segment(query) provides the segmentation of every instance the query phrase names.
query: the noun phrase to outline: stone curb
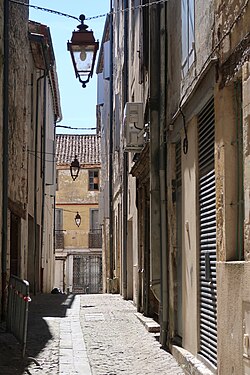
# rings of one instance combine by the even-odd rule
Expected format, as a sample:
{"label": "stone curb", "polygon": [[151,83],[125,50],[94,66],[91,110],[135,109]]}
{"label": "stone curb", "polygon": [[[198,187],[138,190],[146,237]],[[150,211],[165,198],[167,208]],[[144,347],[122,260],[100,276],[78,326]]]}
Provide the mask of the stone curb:
{"label": "stone curb", "polygon": [[[187,375],[214,375],[214,373],[207,368],[202,362],[186,350],[175,345],[172,348],[172,354],[183,370]],[[137,317],[147,330],[148,332],[153,333],[160,333],[160,325],[151,318],[147,317],[140,313],[137,312],[133,314]]]}
{"label": "stone curb", "polygon": [[160,331],[160,325],[151,318],[147,317],[146,317],[140,313],[134,313],[136,317],[140,320],[143,325],[144,325],[148,332],[153,333],[159,333]]}
{"label": "stone curb", "polygon": [[186,350],[180,347],[173,345],[172,348],[172,354],[173,356],[186,374],[189,375],[214,375],[214,372],[210,371],[202,362],[189,352]]}

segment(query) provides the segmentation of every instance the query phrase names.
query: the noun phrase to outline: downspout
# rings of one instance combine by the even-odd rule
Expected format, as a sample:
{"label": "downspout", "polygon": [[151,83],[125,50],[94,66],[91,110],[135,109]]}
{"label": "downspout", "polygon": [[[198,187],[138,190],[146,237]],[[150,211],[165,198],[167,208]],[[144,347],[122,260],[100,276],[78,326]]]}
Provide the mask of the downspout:
{"label": "downspout", "polygon": [[160,297],[161,257],[161,228],[160,224],[161,218],[160,199],[159,201],[160,191],[159,166],[160,154],[160,134],[159,130],[160,126],[159,105],[160,101],[160,44],[159,27],[160,21],[158,4],[152,4],[149,8],[149,49],[150,53],[149,58],[149,107],[150,129],[150,287],[156,299],[160,302]]}
{"label": "downspout", "polygon": [[159,174],[160,180],[161,222],[161,283],[160,324],[160,342],[163,348],[167,346],[168,318],[168,268],[167,235],[168,231],[167,220],[167,205],[166,198],[167,200],[166,185],[166,154],[167,150],[166,143],[166,130],[165,126],[166,120],[166,99],[167,77],[166,71],[167,67],[167,60],[166,56],[167,52],[167,38],[166,34],[167,6],[166,4],[162,4],[160,14],[160,48],[161,52],[160,63],[160,137],[160,161]]}
{"label": "downspout", "polygon": [[41,76],[37,78],[36,87],[36,110],[35,131],[35,158],[34,179],[34,261],[33,265],[34,265],[33,286],[34,290],[33,291],[34,295],[36,295],[36,274],[37,252],[37,201],[37,173],[38,147],[38,134],[39,112],[39,83],[41,79],[45,78],[45,71],[44,74]]}
{"label": "downspout", "polygon": [[[42,118],[44,134],[43,135],[43,148],[41,152],[45,151],[46,141],[46,117],[47,87],[47,83],[46,76],[48,76],[49,67],[46,58],[45,53],[46,55],[44,40],[44,36],[40,34],[30,34],[30,39],[35,42],[41,44],[45,63],[45,67],[43,75],[37,78],[36,89],[36,110],[35,133],[35,158],[34,181],[34,243],[34,273],[33,277],[34,287],[34,294],[36,294],[36,275],[37,251],[38,251],[37,246],[37,187],[37,175],[38,141],[38,135],[39,113],[39,83],[41,79],[44,79],[43,92],[43,118]],[[42,250],[43,240],[44,218],[45,192],[45,168],[46,164],[45,159],[45,154],[40,156],[43,160],[42,169],[43,174],[42,191],[42,201],[41,224],[41,239],[40,244]]]}
{"label": "downspout", "polygon": [[[44,84],[43,88],[44,92],[43,93],[43,135],[42,133],[43,139],[43,148],[41,151],[41,156],[43,161],[42,166],[42,178],[43,176],[42,185],[42,203],[41,224],[41,251],[43,251],[44,241],[44,221],[45,213],[44,215],[45,207],[45,186],[46,180],[45,182],[46,166],[45,154],[46,146],[46,122],[47,110],[46,106],[47,100],[47,80],[45,75],[44,80]],[[43,292],[43,283],[41,286],[41,292]],[[46,75],[48,75],[48,71],[46,68]]]}
{"label": "downspout", "polygon": [[9,113],[8,115],[9,107],[9,95],[8,91],[9,81],[9,0],[5,0],[4,3],[4,55],[3,78],[3,122],[2,145],[2,212],[2,255],[1,259],[2,277],[2,285],[1,308],[1,315],[3,319],[5,315],[6,290],[7,282],[7,244],[8,222],[8,133]]}
{"label": "downspout", "polygon": [[[123,228],[123,248],[122,267],[123,287],[122,294],[125,300],[127,297],[127,220],[128,190],[128,156],[127,152],[123,152],[123,224],[122,222]],[[128,100],[128,12],[125,12],[124,15],[124,86],[123,99],[124,97],[123,107],[124,109],[125,104]],[[128,7],[128,0],[124,0],[124,8],[127,9]]]}
{"label": "downspout", "polygon": [[[109,277],[110,283],[113,278],[113,17],[112,0],[110,0],[110,12],[109,16],[110,24],[110,90],[109,97],[110,101],[109,106],[109,147],[109,250],[110,256],[109,273]],[[110,290],[110,284],[109,287]]]}

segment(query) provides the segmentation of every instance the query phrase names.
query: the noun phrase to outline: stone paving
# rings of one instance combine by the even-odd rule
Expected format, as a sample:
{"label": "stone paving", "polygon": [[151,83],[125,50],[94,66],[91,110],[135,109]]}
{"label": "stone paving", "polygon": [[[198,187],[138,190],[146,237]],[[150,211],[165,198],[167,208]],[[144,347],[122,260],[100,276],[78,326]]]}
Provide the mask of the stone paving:
{"label": "stone paving", "polygon": [[81,310],[80,314],[81,324],[88,355],[90,365],[93,375],[180,375],[184,373],[172,356],[172,355],[161,349],[159,343],[154,335],[148,332],[135,315],[136,309],[130,301],[124,301],[119,295],[81,295]]}
{"label": "stone paving", "polygon": [[77,375],[159,375],[180,375],[184,373],[170,354],[160,348],[156,335],[148,332],[137,317],[135,308],[130,301],[124,301],[120,295],[47,295],[34,296],[30,305],[28,330],[27,351],[27,356],[22,360],[20,346],[12,335],[5,333],[3,327],[0,326],[0,375]]}

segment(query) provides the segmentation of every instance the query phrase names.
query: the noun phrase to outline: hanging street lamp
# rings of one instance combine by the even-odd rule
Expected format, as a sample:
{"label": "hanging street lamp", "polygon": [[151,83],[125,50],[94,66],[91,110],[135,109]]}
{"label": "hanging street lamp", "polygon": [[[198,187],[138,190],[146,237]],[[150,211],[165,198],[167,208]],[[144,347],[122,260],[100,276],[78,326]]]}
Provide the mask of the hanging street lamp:
{"label": "hanging street lamp", "polygon": [[77,26],[78,30],[72,32],[72,36],[71,41],[68,41],[67,46],[70,52],[76,76],[82,84],[82,87],[85,88],[93,74],[93,72],[96,56],[99,46],[99,42],[95,40],[94,36],[92,31],[87,30],[88,26],[84,24],[85,17],[82,13],[79,18],[81,22],[81,24]]}
{"label": "hanging street lamp", "polygon": [[71,176],[73,180],[74,182],[78,176],[80,170],[80,166],[79,161],[78,162],[76,155],[75,158],[72,162],[70,166],[70,170]]}
{"label": "hanging street lamp", "polygon": [[78,211],[75,217],[75,224],[79,227],[81,223],[81,217],[79,213]]}

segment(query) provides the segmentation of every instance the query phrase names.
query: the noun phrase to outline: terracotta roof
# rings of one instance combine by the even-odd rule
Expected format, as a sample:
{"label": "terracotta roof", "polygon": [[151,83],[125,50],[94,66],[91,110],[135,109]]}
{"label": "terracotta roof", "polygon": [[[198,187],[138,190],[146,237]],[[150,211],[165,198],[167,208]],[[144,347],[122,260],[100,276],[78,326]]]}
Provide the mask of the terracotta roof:
{"label": "terracotta roof", "polygon": [[69,164],[73,161],[76,156],[80,164],[100,164],[100,138],[96,135],[73,135],[57,134],[56,137],[56,155],[57,165]]}

